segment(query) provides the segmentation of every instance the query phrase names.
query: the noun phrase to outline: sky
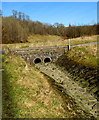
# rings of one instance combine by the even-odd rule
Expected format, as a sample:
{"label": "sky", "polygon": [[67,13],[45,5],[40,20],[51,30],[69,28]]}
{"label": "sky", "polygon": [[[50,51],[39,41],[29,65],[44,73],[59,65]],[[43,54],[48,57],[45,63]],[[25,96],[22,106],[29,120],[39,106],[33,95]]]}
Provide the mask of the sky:
{"label": "sky", "polygon": [[12,14],[12,10],[15,10],[23,12],[27,15],[29,15],[31,20],[35,21],[39,21],[44,23],[53,24],[59,22],[57,23],[64,24],[66,26],[70,25],[68,24],[77,25],[87,25],[85,24],[91,25],[97,23],[97,2],[3,2],[2,5],[3,15],[6,16],[11,16]]}
{"label": "sky", "polygon": [[5,2],[98,2],[99,0],[0,0],[0,1]]}

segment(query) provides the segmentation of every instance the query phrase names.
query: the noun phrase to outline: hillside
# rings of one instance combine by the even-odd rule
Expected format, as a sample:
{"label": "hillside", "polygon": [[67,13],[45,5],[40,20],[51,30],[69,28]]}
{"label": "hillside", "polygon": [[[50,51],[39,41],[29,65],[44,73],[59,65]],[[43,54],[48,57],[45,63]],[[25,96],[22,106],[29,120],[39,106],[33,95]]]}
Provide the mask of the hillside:
{"label": "hillside", "polygon": [[[3,75],[3,117],[6,118],[10,117],[13,118],[66,118],[86,118],[84,117],[89,115],[87,114],[82,112],[82,111],[79,107],[75,105],[75,101],[69,96],[64,96],[64,93],[60,92],[58,88],[53,84],[53,80],[47,76],[46,76],[38,70],[33,66],[31,66],[22,59],[15,56],[12,56],[9,54],[3,56],[3,70],[4,68]],[[73,48],[58,59],[57,63],[56,63],[58,68],[59,67],[65,72],[66,70],[69,74],[69,77],[79,84],[81,87],[85,88],[88,92],[92,94],[93,94],[96,98],[99,93],[97,89],[97,57],[96,59],[97,53],[97,46],[95,45],[91,45],[87,46],[84,46]],[[68,43],[67,39],[63,40],[60,36],[52,35],[32,35],[28,37],[28,42],[26,43],[7,44],[3,44],[3,48],[9,48],[11,49],[28,47],[41,46],[67,45]],[[71,39],[71,45],[82,43],[94,42],[97,41],[97,35],[89,37],[89,36]]]}
{"label": "hillside", "polygon": [[98,29],[97,31],[98,24],[92,25],[75,26],[72,26],[66,27],[62,24],[57,23],[56,25],[56,23],[53,25],[42,23],[38,21],[26,20],[13,17],[2,17],[2,42],[5,44],[21,43],[25,43],[28,42],[28,38],[29,36],[34,34],[45,35],[55,35],[60,36],[64,39],[68,38],[68,39],[80,37],[87,36],[97,35],[98,33]]}
{"label": "hillside", "polygon": [[45,120],[48,118],[52,120],[56,119],[63,120],[67,119],[72,120],[98,120],[98,112],[99,90],[98,86],[99,82],[98,80],[99,76],[98,71],[99,67],[98,63],[99,59],[98,54],[99,32],[99,22],[97,19],[96,8],[97,10],[98,6],[96,2],[30,2],[2,2],[2,9],[0,9],[0,13],[1,31],[0,36],[1,40],[0,47],[0,62],[1,94],[0,107],[2,108],[0,112],[1,118],[5,120],[8,119],[19,118],[28,119],[34,118]]}
{"label": "hillside", "polygon": [[[21,48],[32,47],[47,46],[60,46],[58,45],[64,46],[68,45],[68,39],[64,39],[60,36],[54,35],[41,35],[37,34],[37,36],[35,33],[34,35],[30,35],[28,38],[26,43],[22,43],[8,44],[2,44],[3,48],[6,47],[11,48],[9,49]],[[99,35],[95,35],[91,36],[92,37],[88,36],[82,37],[70,39],[70,43],[71,45],[80,44],[94,42],[98,41],[97,40],[97,38]]]}
{"label": "hillside", "polygon": [[24,61],[20,58],[13,56],[3,56],[3,70],[4,68],[3,75],[3,118],[83,118],[86,116],[87,118],[87,114],[83,113],[75,104],[73,100],[68,96],[64,96],[56,87],[55,88],[51,82],[50,78],[49,78],[43,75],[45,74],[40,73],[37,69],[32,66],[31,66]]}
{"label": "hillside", "polygon": [[97,46],[95,45],[90,45],[86,46],[80,46],[75,48],[71,48],[71,50],[61,57],[59,59],[57,62],[57,65],[61,66],[64,70],[68,71],[68,74],[69,72],[71,78],[75,80],[74,81],[78,82],[79,85],[85,88],[86,88],[86,90],[92,94],[93,94],[96,98],[98,94],[99,96],[99,91],[97,87],[98,82],[97,80],[98,76],[97,71],[97,64],[98,66],[97,62],[99,58],[97,58]]}

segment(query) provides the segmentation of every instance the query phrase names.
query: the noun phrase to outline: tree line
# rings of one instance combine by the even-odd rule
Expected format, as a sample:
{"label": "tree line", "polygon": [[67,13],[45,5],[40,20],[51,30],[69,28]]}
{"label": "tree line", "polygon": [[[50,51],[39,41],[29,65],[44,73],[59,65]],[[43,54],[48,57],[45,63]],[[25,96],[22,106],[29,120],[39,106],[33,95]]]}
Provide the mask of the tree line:
{"label": "tree line", "polygon": [[8,17],[3,17],[2,14],[0,14],[2,18],[2,42],[6,44],[9,43],[21,43],[28,42],[27,40],[28,36],[33,34],[48,35],[48,34],[51,35],[56,35],[61,36],[65,39],[80,37],[84,36],[88,36],[95,35],[99,34],[99,24],[90,25],[78,26],[74,26],[70,25],[67,27],[66,27],[62,24],[56,23],[53,25],[42,23],[38,21],[33,21],[28,18],[30,17],[26,17],[26,15],[22,13],[17,12],[14,10],[11,12],[13,13],[12,16]]}

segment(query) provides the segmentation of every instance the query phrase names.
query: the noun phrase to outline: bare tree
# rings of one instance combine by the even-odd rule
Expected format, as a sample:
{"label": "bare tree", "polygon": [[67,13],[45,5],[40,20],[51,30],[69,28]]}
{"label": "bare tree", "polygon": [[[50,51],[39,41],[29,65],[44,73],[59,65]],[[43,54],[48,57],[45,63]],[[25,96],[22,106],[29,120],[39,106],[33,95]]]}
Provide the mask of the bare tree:
{"label": "bare tree", "polygon": [[12,10],[13,16],[15,18],[17,18],[17,11],[16,10]]}
{"label": "bare tree", "polygon": [[22,19],[25,20],[25,15],[26,14],[22,13]]}
{"label": "bare tree", "polygon": [[0,16],[2,16],[2,10],[0,10]]}
{"label": "bare tree", "polygon": [[22,12],[18,12],[19,17],[18,15],[19,19],[22,19]]}

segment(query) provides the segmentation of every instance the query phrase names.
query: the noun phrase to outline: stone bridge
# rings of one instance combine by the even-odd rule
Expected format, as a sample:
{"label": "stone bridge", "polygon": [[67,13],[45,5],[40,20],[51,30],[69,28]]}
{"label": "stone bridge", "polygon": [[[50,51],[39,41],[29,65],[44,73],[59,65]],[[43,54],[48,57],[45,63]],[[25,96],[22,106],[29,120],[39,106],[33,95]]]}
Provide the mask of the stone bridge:
{"label": "stone bridge", "polygon": [[18,56],[24,59],[30,63],[30,64],[34,64],[42,62],[43,63],[50,62],[54,62],[62,55],[68,50],[68,46],[51,46],[49,47],[32,47],[34,48],[30,47],[32,48],[28,47],[30,48],[26,48],[12,49],[11,51],[13,54]]}

